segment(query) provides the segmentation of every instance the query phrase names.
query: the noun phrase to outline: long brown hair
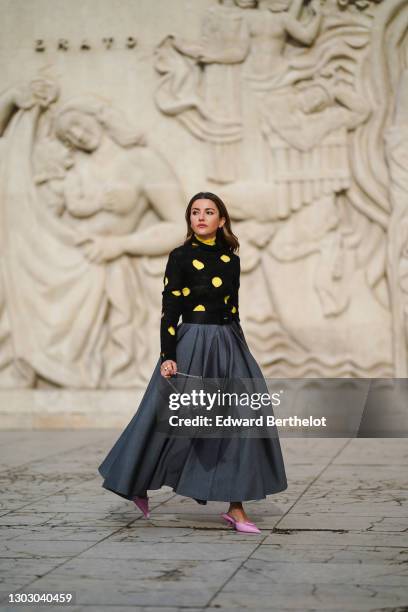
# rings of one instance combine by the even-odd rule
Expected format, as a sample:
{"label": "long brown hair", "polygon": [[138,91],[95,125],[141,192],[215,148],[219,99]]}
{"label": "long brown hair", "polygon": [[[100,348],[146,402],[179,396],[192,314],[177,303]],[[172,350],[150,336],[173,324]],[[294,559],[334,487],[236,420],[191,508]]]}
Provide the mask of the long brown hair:
{"label": "long brown hair", "polygon": [[187,232],[185,242],[189,241],[194,234],[190,221],[191,209],[194,202],[200,199],[207,199],[212,201],[217,206],[220,216],[225,218],[225,223],[221,228],[217,228],[217,234],[216,238],[228,249],[233,252],[237,251],[240,245],[237,236],[232,232],[231,225],[231,220],[229,214],[225,205],[221,198],[215,194],[210,192],[199,192],[192,197],[189,202],[185,213],[185,217],[187,225]]}

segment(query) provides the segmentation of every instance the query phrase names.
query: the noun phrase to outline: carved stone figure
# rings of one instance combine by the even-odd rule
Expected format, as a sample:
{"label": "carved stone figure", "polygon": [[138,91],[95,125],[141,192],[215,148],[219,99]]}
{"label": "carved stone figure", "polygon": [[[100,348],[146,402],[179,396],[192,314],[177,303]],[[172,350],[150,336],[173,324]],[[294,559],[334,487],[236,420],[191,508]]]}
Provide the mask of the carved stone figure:
{"label": "carved stone figure", "polygon": [[[79,30],[75,39],[55,20],[54,40],[68,42],[61,51],[52,46],[47,24],[41,20],[42,32],[32,31],[33,70],[55,64],[63,96],[53,80],[41,77],[27,85],[10,88],[0,96],[0,212],[1,216],[0,333],[0,387],[134,388],[149,376],[158,344],[161,279],[168,252],[183,240],[186,194],[201,188],[216,192],[226,201],[241,243],[241,312],[251,344],[265,372],[273,376],[387,376],[407,373],[407,271],[405,99],[408,3],[402,0],[205,0],[192,4],[187,19],[181,2],[163,3],[160,29],[146,3],[136,3],[134,9],[144,32],[133,51],[93,44],[98,36]],[[68,67],[79,52],[84,66],[72,79]],[[19,74],[18,59],[5,50],[10,74]],[[124,41],[130,32],[110,32],[105,40]],[[41,53],[34,50],[39,35],[45,43]],[[91,41],[91,49],[79,51],[83,40]]]}
{"label": "carved stone figure", "polygon": [[[286,351],[301,355],[305,348],[313,346],[317,354],[324,355],[326,344],[313,341],[312,325],[308,334],[307,328],[291,323],[300,315],[284,304],[284,293],[279,288],[279,281],[286,277],[285,287],[288,293],[301,299],[312,300],[311,289],[319,299],[318,308],[325,319],[339,318],[338,324],[327,327],[321,319],[313,324],[325,329],[327,339],[337,325],[342,327],[352,314],[356,302],[369,304],[370,298],[353,269],[361,267],[369,283],[377,291],[372,297],[379,302],[372,311],[380,321],[383,317],[382,306],[388,303],[380,273],[384,249],[384,235],[382,229],[362,216],[358,206],[363,197],[368,198],[354,178],[355,164],[350,158],[350,143],[360,126],[368,124],[371,110],[358,79],[368,42],[368,30],[364,40],[357,28],[344,31],[343,39],[340,34],[346,26],[337,23],[338,30],[324,31],[311,50],[287,57],[283,82],[277,77],[258,81],[257,118],[270,152],[267,158],[264,154],[266,181],[240,181],[222,188],[220,192],[232,205],[234,216],[244,224],[248,215],[269,228],[269,243],[256,254],[250,234],[243,244],[247,261],[257,261],[263,272],[263,282],[257,281],[259,288],[268,287],[270,340],[268,355],[273,351],[277,329],[276,320],[282,320],[278,335],[286,334]],[[382,367],[387,368],[388,350],[385,334],[381,333]],[[307,275],[310,284],[295,287],[288,279],[293,275],[297,278]],[[291,274],[282,267],[282,276],[274,262],[291,262],[293,266]],[[258,277],[257,266],[248,268],[251,286]],[[360,358],[369,372],[371,358],[368,352]],[[327,374],[341,370],[340,362],[326,369]],[[256,313],[250,314],[254,321],[254,338],[256,338]],[[309,322],[318,315],[315,310],[309,313]],[[263,299],[265,321],[267,316],[267,300]],[[248,209],[248,201],[256,201],[257,205]],[[299,368],[293,371],[300,374],[303,370]],[[351,218],[356,225],[350,228]],[[368,258],[368,252],[376,254]]]}
{"label": "carved stone figure", "polygon": [[[284,82],[285,70],[287,63],[282,54],[288,34],[303,44],[311,44],[316,36],[320,22],[319,16],[306,26],[297,20],[303,0],[268,1],[262,0],[257,4],[255,0],[221,0],[221,4],[209,8],[203,17],[201,38],[198,42],[187,41],[169,36],[158,46],[156,68],[163,75],[156,94],[156,103],[164,113],[175,116],[197,137],[210,145],[206,175],[209,179],[217,183],[230,183],[242,175],[241,148],[238,143],[243,139],[243,131],[249,139],[251,131],[261,132],[248,115],[248,125],[244,125],[242,102],[246,79],[268,81],[268,87]],[[285,12],[291,3],[290,12]]]}
{"label": "carved stone figure", "polygon": [[230,182],[239,175],[239,149],[237,144],[242,138],[240,65],[246,58],[249,48],[248,30],[243,13],[237,6],[252,7],[256,1],[221,0],[220,4],[209,8],[203,18],[200,41],[194,42],[169,36],[158,46],[156,68],[163,76],[156,95],[156,101],[160,109],[167,114],[174,115],[197,137],[208,144],[207,177],[216,182]]}
{"label": "carved stone figure", "polygon": [[319,4],[315,0],[310,4],[314,14],[309,23],[305,24],[299,20],[303,6],[303,0],[258,0],[257,9],[246,13],[251,45],[244,71],[246,78],[256,81],[265,81],[268,89],[274,88],[285,84],[285,75],[289,66],[288,58],[285,54],[288,36],[304,46],[309,46],[315,41],[318,34],[322,18]]}
{"label": "carved stone figure", "polygon": [[[7,310],[12,319],[11,330],[17,359],[23,358],[30,368],[52,384],[85,388],[108,387],[134,387],[142,380],[152,342],[145,328],[153,329],[147,299],[144,258],[164,255],[181,241],[184,199],[176,178],[167,164],[145,141],[139,130],[135,130],[116,110],[94,99],[70,101],[47,118],[54,136],[36,139],[42,107],[20,108],[13,116],[2,182],[3,264]],[[31,167],[31,149],[40,154]],[[55,137],[64,144],[65,154]]]}
{"label": "carved stone figure", "polygon": [[350,187],[350,168],[348,156],[348,131],[354,129],[369,117],[370,111],[360,96],[344,85],[330,87],[321,82],[310,82],[290,89],[286,88],[280,91],[262,108],[263,130],[272,152],[273,177],[281,207],[278,216],[284,216],[291,210],[298,210],[301,206],[328,194],[332,194]]}
{"label": "carved stone figure", "polygon": [[[19,222],[28,229],[29,221],[25,216],[25,211],[19,208],[20,198],[24,197],[26,186],[30,192],[31,152],[29,146],[32,128],[41,113],[58,98],[59,89],[55,83],[47,79],[38,77],[26,84],[7,89],[0,96],[0,224],[0,260],[1,264],[0,287],[0,379],[1,387],[30,387],[34,384],[36,376],[35,370],[24,350],[15,350],[19,338],[24,338],[28,321],[21,320],[16,305],[14,292],[11,288],[12,281],[10,270],[10,252],[22,249],[29,250],[31,243],[24,244],[18,232]],[[22,286],[31,269],[25,271],[25,276],[17,279]],[[26,303],[26,310],[31,306]],[[30,198],[31,192],[26,195]]]}

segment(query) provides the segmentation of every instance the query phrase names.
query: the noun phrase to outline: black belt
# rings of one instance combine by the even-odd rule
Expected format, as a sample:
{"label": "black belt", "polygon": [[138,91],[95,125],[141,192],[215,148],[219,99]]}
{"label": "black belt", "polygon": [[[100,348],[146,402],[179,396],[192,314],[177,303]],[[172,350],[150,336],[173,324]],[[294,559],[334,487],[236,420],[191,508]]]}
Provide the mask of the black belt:
{"label": "black belt", "polygon": [[223,313],[200,311],[195,311],[191,312],[182,314],[182,323],[193,323],[216,324],[221,324],[219,325],[230,324],[235,319],[231,314],[227,313]]}

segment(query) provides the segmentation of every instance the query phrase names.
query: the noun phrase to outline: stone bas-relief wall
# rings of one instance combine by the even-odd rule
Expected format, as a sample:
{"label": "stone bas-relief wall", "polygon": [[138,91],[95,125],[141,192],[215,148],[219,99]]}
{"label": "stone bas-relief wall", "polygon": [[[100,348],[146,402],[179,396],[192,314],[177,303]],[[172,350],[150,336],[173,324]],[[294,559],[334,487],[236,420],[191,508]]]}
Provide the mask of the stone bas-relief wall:
{"label": "stone bas-relief wall", "polygon": [[163,274],[168,252],[184,240],[184,212],[189,196],[203,188],[220,194],[228,205],[241,246],[240,319],[253,352],[267,376],[383,377],[407,375],[408,310],[406,204],[408,165],[407,123],[408,81],[407,47],[408,3],[402,0],[221,0],[118,0],[1,1],[0,187],[1,239],[0,332],[0,388],[126,389],[145,386],[159,357],[159,321]]}

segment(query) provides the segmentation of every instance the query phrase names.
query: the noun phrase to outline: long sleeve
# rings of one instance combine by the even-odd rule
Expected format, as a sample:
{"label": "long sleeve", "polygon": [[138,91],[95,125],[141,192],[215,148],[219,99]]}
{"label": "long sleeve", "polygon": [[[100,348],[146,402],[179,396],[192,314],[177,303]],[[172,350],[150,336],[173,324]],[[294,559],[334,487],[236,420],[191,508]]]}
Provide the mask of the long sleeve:
{"label": "long sleeve", "polygon": [[163,280],[164,286],[162,293],[162,307],[160,333],[161,347],[161,363],[168,359],[176,361],[176,346],[177,342],[176,333],[178,321],[182,310],[183,299],[182,288],[182,266],[181,257],[173,250],[169,256]]}
{"label": "long sleeve", "polygon": [[229,303],[230,307],[230,311],[234,318],[238,323],[240,322],[239,311],[239,298],[240,276],[240,257],[237,258],[236,269],[234,275],[234,286]]}
{"label": "long sleeve", "polygon": [[238,255],[238,258],[236,266],[236,270],[234,278],[234,288],[232,292],[231,299],[231,303],[232,315],[235,322],[237,326],[237,330],[241,340],[249,351],[249,348],[240,322],[239,307],[239,299],[240,277],[240,260]]}

